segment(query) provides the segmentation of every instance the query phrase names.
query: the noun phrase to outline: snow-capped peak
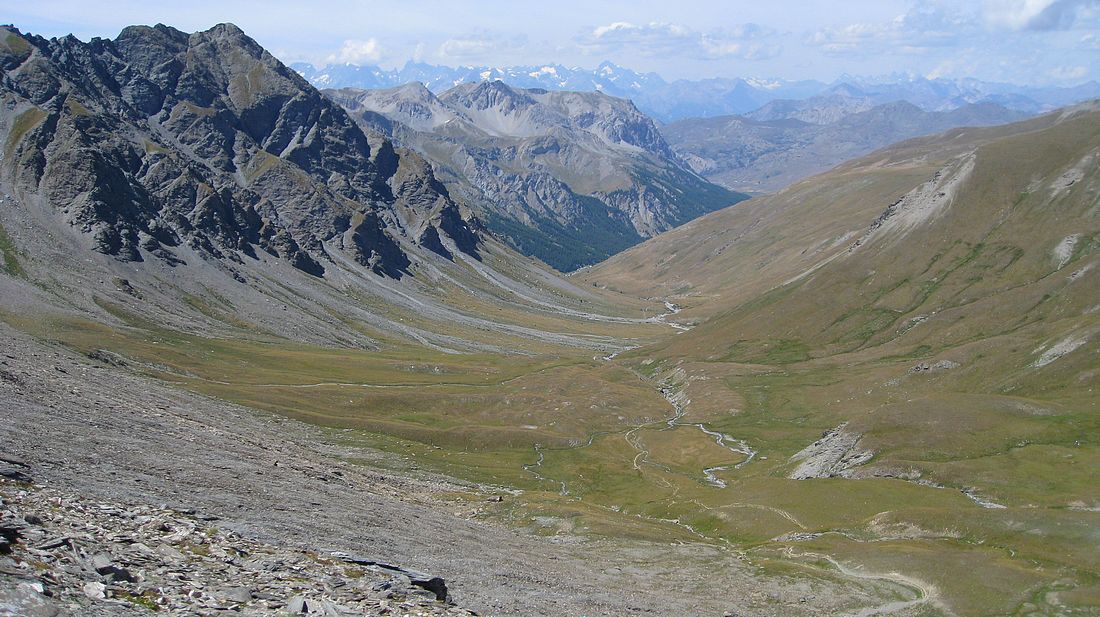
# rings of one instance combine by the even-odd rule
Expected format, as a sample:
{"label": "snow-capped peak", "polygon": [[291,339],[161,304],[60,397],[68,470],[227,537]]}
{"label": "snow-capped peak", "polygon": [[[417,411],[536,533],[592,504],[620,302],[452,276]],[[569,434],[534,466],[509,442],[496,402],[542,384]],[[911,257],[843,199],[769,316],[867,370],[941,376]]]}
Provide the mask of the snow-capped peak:
{"label": "snow-capped peak", "polygon": [[527,74],[533,78],[538,78],[545,75],[552,75],[556,77],[558,76],[557,68],[550,66],[544,66]]}
{"label": "snow-capped peak", "polygon": [[779,88],[783,85],[780,81],[774,80],[770,80],[759,78],[748,78],[744,81],[749,85],[757,89],[768,90],[774,90]]}

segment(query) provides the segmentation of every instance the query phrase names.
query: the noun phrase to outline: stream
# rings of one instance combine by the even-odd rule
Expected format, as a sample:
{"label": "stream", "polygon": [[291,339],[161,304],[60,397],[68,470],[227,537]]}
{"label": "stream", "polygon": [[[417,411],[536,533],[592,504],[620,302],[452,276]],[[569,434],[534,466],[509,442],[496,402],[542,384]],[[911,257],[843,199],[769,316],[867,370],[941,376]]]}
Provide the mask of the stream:
{"label": "stream", "polygon": [[[680,393],[667,384],[660,388],[661,395],[673,406],[673,415],[665,421],[667,428],[661,430],[672,430],[682,426],[693,426],[714,439],[717,445],[739,455],[746,456],[745,460],[733,465],[721,465],[703,469],[702,473],[707,483],[718,488],[727,488],[727,483],[717,476],[718,472],[734,469],[739,469],[753,460],[757,453],[744,441],[710,429],[703,423],[687,423],[681,422],[686,413],[683,403],[679,402]],[[635,434],[653,423],[647,423],[630,428],[624,435],[624,439],[638,452],[632,463],[633,468],[639,470],[642,463],[646,463],[649,452],[637,441]],[[664,301],[666,312],[648,319],[649,322],[665,324],[682,331],[690,330],[691,326],[671,321],[668,318],[681,312],[683,307],[669,301]],[[606,361],[612,360],[621,352],[615,352],[601,358]]]}
{"label": "stream", "polygon": [[745,456],[745,460],[733,465],[723,465],[706,468],[702,472],[706,481],[717,488],[727,488],[727,483],[717,476],[718,472],[734,469],[739,469],[753,460],[758,453],[745,442],[720,432],[709,429],[704,423],[679,422],[686,413],[683,403],[679,401],[679,393],[668,386],[664,386],[660,390],[665,399],[674,407],[674,415],[666,423],[667,428],[661,430],[673,430],[678,427],[695,427],[715,440],[716,445],[726,449],[733,453]]}
{"label": "stream", "polygon": [[691,330],[691,326],[672,321],[668,321],[667,317],[680,313],[682,309],[680,306],[665,300],[664,305],[668,312],[660,314],[644,321],[654,323],[663,323],[681,331]]}
{"label": "stream", "polygon": [[565,481],[559,481],[551,480],[536,470],[540,468],[545,460],[545,456],[541,444],[536,444],[533,446],[537,455],[537,459],[534,463],[523,465],[524,470],[532,474],[539,480],[549,482],[558,482],[560,486],[559,496],[568,496],[569,494]]}
{"label": "stream", "polygon": [[[732,466],[733,469],[739,469],[750,462],[756,455],[756,451],[750,448],[745,441],[736,439],[728,435],[709,430],[702,422],[694,425],[706,434],[715,438],[716,444],[733,452],[745,455],[746,459]],[[717,477],[716,472],[730,470],[730,465],[712,467],[704,469],[703,473],[709,483],[719,488],[727,488],[726,482]]]}

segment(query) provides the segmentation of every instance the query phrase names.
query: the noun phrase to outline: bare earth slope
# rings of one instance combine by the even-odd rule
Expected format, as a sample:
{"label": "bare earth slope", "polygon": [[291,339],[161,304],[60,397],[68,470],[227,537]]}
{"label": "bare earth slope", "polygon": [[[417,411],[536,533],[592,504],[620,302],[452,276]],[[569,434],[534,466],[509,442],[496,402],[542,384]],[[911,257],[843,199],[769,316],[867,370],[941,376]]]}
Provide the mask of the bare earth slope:
{"label": "bare earth slope", "polygon": [[[33,480],[55,489],[120,504],[159,504],[197,514],[210,525],[281,547],[314,551],[323,557],[334,551],[444,577],[454,602],[487,615],[646,614],[718,615],[733,606],[776,605],[753,615],[807,614],[798,599],[812,593],[821,602],[838,602],[844,592],[834,582],[792,579],[761,580],[734,554],[701,544],[673,545],[574,536],[557,542],[522,534],[486,520],[482,510],[509,510],[514,492],[501,487],[461,483],[422,472],[415,474],[380,471],[394,455],[343,444],[340,433],[274,417],[220,401],[184,393],[57,348],[46,347],[2,325],[0,391],[6,412],[0,417],[4,458],[20,461]],[[306,569],[297,588],[287,587],[271,601],[277,606],[300,594],[322,599],[327,583]],[[111,608],[78,596],[79,609],[70,614],[128,614],[125,603]],[[34,579],[13,578],[0,570],[0,587]],[[883,592],[883,585],[868,585],[861,598]],[[420,614],[393,602],[397,614]],[[100,580],[91,571],[78,580]],[[683,568],[685,558],[702,568]],[[489,496],[503,496],[503,502],[489,501]]]}

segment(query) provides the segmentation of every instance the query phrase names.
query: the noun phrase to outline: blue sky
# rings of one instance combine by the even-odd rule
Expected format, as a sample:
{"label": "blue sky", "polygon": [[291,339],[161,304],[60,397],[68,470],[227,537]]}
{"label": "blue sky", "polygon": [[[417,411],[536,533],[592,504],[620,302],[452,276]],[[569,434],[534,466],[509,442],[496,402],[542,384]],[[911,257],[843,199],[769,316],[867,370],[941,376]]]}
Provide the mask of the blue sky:
{"label": "blue sky", "polygon": [[162,22],[190,32],[224,21],[234,22],[284,61],[346,62],[394,67],[412,59],[447,65],[497,65],[557,63],[592,68],[604,59],[640,71],[654,71],[666,78],[765,77],[832,80],[841,75],[876,76],[898,73],[931,77],[967,77],[1032,85],[1072,85],[1100,77],[1100,0],[980,0],[948,2],[896,0],[764,1],[634,0],[453,1],[437,0],[366,1],[196,0],[166,2],[159,0],[128,0],[93,3],[82,0],[42,0],[18,3],[6,0],[0,20],[43,36],[114,37],[126,24]]}

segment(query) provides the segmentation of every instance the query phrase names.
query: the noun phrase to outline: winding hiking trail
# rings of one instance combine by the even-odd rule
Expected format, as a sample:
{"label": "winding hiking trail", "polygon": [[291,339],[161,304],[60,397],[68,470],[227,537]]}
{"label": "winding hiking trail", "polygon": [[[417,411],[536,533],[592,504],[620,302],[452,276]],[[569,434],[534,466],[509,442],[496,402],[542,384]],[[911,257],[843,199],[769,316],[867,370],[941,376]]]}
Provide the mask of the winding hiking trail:
{"label": "winding hiking trail", "polygon": [[[865,607],[855,612],[845,613],[842,617],[871,617],[879,615],[889,615],[912,609],[919,606],[937,603],[938,593],[935,587],[918,579],[895,572],[884,573],[868,572],[855,568],[848,567],[830,555],[814,552],[796,552],[793,547],[788,547],[783,551],[787,558],[810,562],[824,560],[844,576],[854,579],[889,582],[909,590],[916,596],[910,600],[897,600],[874,606]],[[818,568],[821,566],[810,566]]]}
{"label": "winding hiking trail", "polygon": [[843,617],[871,617],[877,615],[888,615],[926,604],[934,602],[937,594],[935,588],[928,584],[908,576],[896,572],[884,573],[875,573],[863,572],[846,566],[831,556],[815,553],[804,553],[803,556],[811,556],[826,560],[842,574],[848,577],[866,580],[879,580],[892,582],[913,591],[917,597],[913,600],[889,602],[878,606],[867,607],[855,612],[847,614]]}

